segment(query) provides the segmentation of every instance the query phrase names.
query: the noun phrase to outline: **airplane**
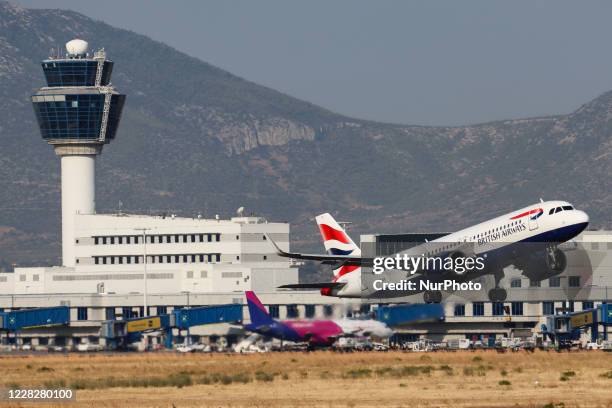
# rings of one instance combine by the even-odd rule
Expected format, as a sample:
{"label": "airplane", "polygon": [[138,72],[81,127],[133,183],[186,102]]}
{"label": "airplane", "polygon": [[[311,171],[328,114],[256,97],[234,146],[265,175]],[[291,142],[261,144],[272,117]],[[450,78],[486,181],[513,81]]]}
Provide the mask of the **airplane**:
{"label": "airplane", "polygon": [[[414,257],[420,256],[453,257],[483,257],[485,261],[485,270],[462,273],[428,270],[420,270],[414,275],[394,275],[406,279],[443,281],[451,278],[463,282],[471,281],[485,275],[493,275],[496,285],[488,293],[490,301],[502,302],[507,298],[507,290],[498,286],[504,275],[504,268],[512,266],[522,271],[523,275],[534,281],[540,281],[563,272],[567,265],[567,258],[559,246],[580,234],[588,226],[589,216],[566,201],[544,201],[540,202],[415,246],[398,253]],[[279,288],[298,289],[321,289],[321,295],[343,297],[378,298],[403,296],[389,291],[367,291],[361,281],[372,274],[361,273],[361,268],[373,266],[374,258],[362,256],[360,251],[347,252],[353,242],[329,214],[323,214],[316,219],[325,222],[326,227],[319,225],[328,254],[306,254],[283,251],[271,240],[279,256],[297,259],[317,261],[334,266],[339,270],[346,268],[354,271],[334,277],[332,282],[308,284],[284,285]],[[441,302],[442,295],[440,291],[424,291],[424,302]],[[411,295],[423,291],[410,291],[402,295]]]}
{"label": "airplane", "polygon": [[392,330],[382,322],[370,319],[366,320],[352,319],[322,320],[274,320],[253,291],[245,291],[251,322],[244,326],[246,330],[266,336],[298,343],[307,343],[312,347],[318,347],[331,346],[339,337],[360,337],[373,336],[381,338],[387,338],[394,334]]}

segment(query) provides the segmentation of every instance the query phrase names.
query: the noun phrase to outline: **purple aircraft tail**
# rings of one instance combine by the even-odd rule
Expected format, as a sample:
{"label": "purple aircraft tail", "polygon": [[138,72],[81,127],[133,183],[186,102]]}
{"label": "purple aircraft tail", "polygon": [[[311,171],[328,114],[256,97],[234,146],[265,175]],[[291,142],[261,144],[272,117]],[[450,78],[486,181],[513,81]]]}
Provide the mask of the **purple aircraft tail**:
{"label": "purple aircraft tail", "polygon": [[245,293],[247,300],[251,323],[256,326],[262,325],[266,325],[274,321],[270,316],[265,307],[260,301],[253,291],[246,291]]}

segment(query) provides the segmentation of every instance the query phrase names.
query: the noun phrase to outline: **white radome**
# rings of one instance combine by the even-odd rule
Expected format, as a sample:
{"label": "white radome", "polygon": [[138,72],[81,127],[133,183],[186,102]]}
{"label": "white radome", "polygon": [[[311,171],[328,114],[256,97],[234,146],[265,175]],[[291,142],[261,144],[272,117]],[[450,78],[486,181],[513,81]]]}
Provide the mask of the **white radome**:
{"label": "white radome", "polygon": [[69,54],[73,55],[77,55],[86,54],[86,53],[88,49],[88,42],[85,41],[80,39],[74,39],[66,43],[66,49],[68,53]]}

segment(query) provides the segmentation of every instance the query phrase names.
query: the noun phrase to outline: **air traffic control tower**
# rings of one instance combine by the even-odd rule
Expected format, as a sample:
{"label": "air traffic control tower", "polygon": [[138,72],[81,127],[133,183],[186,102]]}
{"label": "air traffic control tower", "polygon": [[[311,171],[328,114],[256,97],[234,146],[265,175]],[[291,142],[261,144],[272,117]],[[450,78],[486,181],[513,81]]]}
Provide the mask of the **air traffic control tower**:
{"label": "air traffic control tower", "polygon": [[87,42],[76,38],[66,44],[66,55],[53,56],[41,62],[47,84],[32,96],[33,107],[36,114],[42,138],[54,147],[56,154],[61,157],[62,252],[62,262],[64,266],[75,266],[75,214],[95,214],[95,157],[102,152],[103,146],[115,138],[126,96],[116,92],[110,82],[113,62],[107,59],[103,49],[89,55]]}

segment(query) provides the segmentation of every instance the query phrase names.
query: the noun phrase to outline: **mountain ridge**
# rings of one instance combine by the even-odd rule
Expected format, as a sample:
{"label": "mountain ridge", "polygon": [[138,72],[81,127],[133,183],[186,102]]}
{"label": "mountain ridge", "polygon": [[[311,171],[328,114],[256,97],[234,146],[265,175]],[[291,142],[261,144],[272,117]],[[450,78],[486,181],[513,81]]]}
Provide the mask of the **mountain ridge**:
{"label": "mountain ridge", "polygon": [[355,224],[350,234],[418,230],[451,230],[537,201],[540,197],[566,199],[590,213],[594,227],[611,227],[612,121],[612,92],[606,92],[568,114],[496,121],[466,126],[428,126],[393,124],[350,118],[236,76],[137,33],[115,28],[72,11],[24,9],[0,0],[0,169],[4,177],[0,181],[0,263],[51,264],[59,262],[59,160],[40,138],[28,96],[45,82],[39,62],[47,57],[51,48],[77,37],[88,40],[93,49],[105,45],[109,58],[115,61],[113,82],[119,91],[128,95],[117,138],[97,160],[97,209],[102,212],[121,210],[137,213],[175,212],[183,215],[230,216],[240,206],[273,220],[292,222],[292,243],[299,249],[322,250],[312,217],[326,211]]}

